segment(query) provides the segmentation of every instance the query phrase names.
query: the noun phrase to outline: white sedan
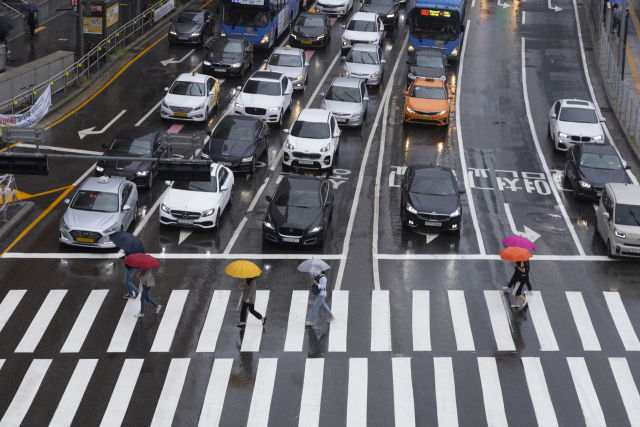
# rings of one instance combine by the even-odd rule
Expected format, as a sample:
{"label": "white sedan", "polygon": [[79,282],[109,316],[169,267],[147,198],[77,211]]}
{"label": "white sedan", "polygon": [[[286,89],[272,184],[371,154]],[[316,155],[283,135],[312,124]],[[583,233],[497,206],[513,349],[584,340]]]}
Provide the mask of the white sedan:
{"label": "white sedan", "polygon": [[194,121],[206,121],[214,107],[217,105],[219,96],[219,84],[217,80],[210,76],[193,72],[181,74],[170,87],[164,88],[167,93],[161,107],[161,118]]}
{"label": "white sedan", "polygon": [[286,77],[284,73],[269,71],[257,71],[247,80],[244,87],[238,86],[237,90],[241,91],[236,99],[234,109],[234,114],[256,117],[268,123],[277,123],[281,128],[283,121],[283,117],[286,111],[291,112],[293,87],[291,81]]}
{"label": "white sedan", "polygon": [[336,119],[331,111],[319,109],[303,109],[290,129],[283,131],[289,134],[284,144],[283,167],[305,168],[312,169],[328,169],[333,167],[334,161],[339,149],[339,140],[341,132],[338,126]]}
{"label": "white sedan", "polygon": [[231,201],[233,197],[234,177],[233,172],[226,167],[216,164],[211,164],[211,181],[181,181],[165,182],[170,186],[161,203],[160,216],[160,224],[204,228],[210,228],[217,227],[222,213]]}
{"label": "white sedan", "polygon": [[309,67],[309,63],[307,55],[303,49],[293,48],[289,46],[275,48],[270,57],[264,61],[266,64],[266,70],[271,71],[284,73],[291,82],[293,86],[294,90],[302,90],[305,88]]}

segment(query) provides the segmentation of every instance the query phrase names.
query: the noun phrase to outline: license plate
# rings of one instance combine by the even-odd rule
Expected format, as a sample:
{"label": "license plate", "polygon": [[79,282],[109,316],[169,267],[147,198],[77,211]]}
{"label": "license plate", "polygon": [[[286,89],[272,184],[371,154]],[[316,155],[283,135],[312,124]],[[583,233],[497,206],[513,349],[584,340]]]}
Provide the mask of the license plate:
{"label": "license plate", "polygon": [[433,120],[433,117],[425,116],[419,116],[420,119],[427,120]]}
{"label": "license plate", "polygon": [[177,117],[187,117],[187,113],[174,113],[174,116]]}
{"label": "license plate", "polygon": [[313,161],[305,160],[299,160],[300,165],[301,164],[312,165],[314,162]]}
{"label": "license plate", "polygon": [[226,69],[220,68],[215,68],[214,71],[217,72],[226,72]]}
{"label": "license plate", "polygon": [[182,224],[192,224],[195,222],[192,220],[187,220],[181,219],[177,219],[177,223]]}
{"label": "license plate", "polygon": [[603,192],[596,192],[597,197],[601,197],[602,193]]}
{"label": "license plate", "polygon": [[629,252],[632,253],[640,253],[640,249],[629,249]]}
{"label": "license plate", "polygon": [[437,222],[432,222],[426,221],[425,224],[425,226],[440,227],[441,227],[441,223]]}
{"label": "license plate", "polygon": [[295,238],[284,238],[283,236],[282,240],[285,242],[299,243],[299,239]]}
{"label": "license plate", "polygon": [[189,40],[189,37],[178,37],[179,40]]}
{"label": "license plate", "polygon": [[347,123],[347,119],[337,119],[337,122],[340,123]]}
{"label": "license plate", "polygon": [[232,164],[232,162],[217,162],[221,165],[226,166],[231,166]]}
{"label": "license plate", "polygon": [[76,237],[76,241],[81,242],[90,243],[94,243],[95,241],[96,240],[92,238],[88,238]]}
{"label": "license plate", "polygon": [[309,41],[301,41],[302,44],[310,44],[313,42]]}

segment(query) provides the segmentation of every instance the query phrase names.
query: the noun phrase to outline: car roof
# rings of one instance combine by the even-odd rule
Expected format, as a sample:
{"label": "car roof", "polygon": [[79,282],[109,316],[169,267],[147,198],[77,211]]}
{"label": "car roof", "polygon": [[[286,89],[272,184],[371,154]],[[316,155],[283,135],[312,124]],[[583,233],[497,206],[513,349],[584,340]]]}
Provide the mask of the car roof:
{"label": "car roof", "polygon": [[592,102],[584,100],[572,99],[563,99],[561,100],[563,108],[564,107],[580,108],[589,109],[595,109],[595,108]]}
{"label": "car roof", "polygon": [[415,81],[415,85],[418,86],[441,87],[444,87],[445,83],[445,81],[438,78],[433,78],[427,77],[425,78],[416,78]]}
{"label": "car roof", "polygon": [[624,204],[629,205],[640,205],[640,186],[631,184],[615,183],[608,183],[607,186],[609,186],[613,192],[616,203]]}
{"label": "car roof", "polygon": [[417,164],[418,165],[413,165],[414,169],[415,176],[432,177],[452,177],[452,170],[448,167],[439,166],[435,165]]}
{"label": "car roof", "polygon": [[376,22],[378,17],[377,13],[362,12],[358,12],[354,14],[353,15],[351,19],[351,20],[355,20],[370,21]]}
{"label": "car roof", "polygon": [[162,132],[161,130],[154,128],[150,127],[134,126],[126,126],[121,128],[118,132],[116,136],[122,138],[127,138],[132,139],[141,138],[158,132]]}
{"label": "car roof", "polygon": [[360,86],[361,81],[362,80],[353,78],[345,77],[337,77],[332,81],[331,86],[350,87],[359,88]]}
{"label": "car roof", "polygon": [[271,80],[280,81],[280,80],[283,75],[283,73],[271,71],[264,71],[260,70],[255,72],[251,75],[250,79],[256,79]]}
{"label": "car roof", "polygon": [[365,51],[370,52],[377,52],[378,46],[370,44],[362,43],[358,43],[353,46],[351,50]]}
{"label": "car roof", "polygon": [[430,48],[422,48],[414,51],[414,56],[430,56],[443,57],[444,53],[440,50],[438,50]]}
{"label": "car roof", "polygon": [[251,127],[255,125],[255,123],[262,121],[258,118],[248,116],[236,115],[226,115],[216,126],[216,128],[222,124],[228,125],[233,124],[244,127]]}
{"label": "car roof", "polygon": [[211,43],[220,41],[227,42],[241,42],[247,38],[240,36],[218,36],[213,38],[206,44],[211,44]]}
{"label": "car roof", "polygon": [[127,181],[121,178],[116,177],[112,177],[108,178],[108,182],[104,183],[99,183],[98,180],[105,177],[91,177],[87,178],[80,189],[83,190],[103,192],[112,193],[118,193],[118,190],[121,184]]}
{"label": "car roof", "polygon": [[272,54],[279,53],[277,54],[292,55],[300,55],[301,51],[303,51],[302,49],[291,47],[289,45],[289,50],[285,47],[278,47],[274,49]]}
{"label": "car roof", "polygon": [[177,81],[184,81],[191,82],[204,83],[210,76],[204,74],[192,73],[181,73],[176,80]]}
{"label": "car roof", "polygon": [[299,175],[290,175],[284,177],[281,183],[281,185],[292,187],[302,188],[317,189],[321,186],[324,181],[323,179],[316,177],[305,176]]}
{"label": "car roof", "polygon": [[581,147],[583,152],[588,153],[611,154],[617,155],[617,152],[613,146],[605,144],[589,143],[584,143],[580,142],[575,144]]}
{"label": "car roof", "polygon": [[328,122],[330,113],[330,111],[322,109],[303,109],[299,114],[296,121],[316,122],[321,123]]}
{"label": "car roof", "polygon": [[315,13],[310,11],[308,12],[301,12],[300,11],[299,16],[308,17],[312,17],[317,16],[324,17],[329,16],[325,13],[316,11]]}

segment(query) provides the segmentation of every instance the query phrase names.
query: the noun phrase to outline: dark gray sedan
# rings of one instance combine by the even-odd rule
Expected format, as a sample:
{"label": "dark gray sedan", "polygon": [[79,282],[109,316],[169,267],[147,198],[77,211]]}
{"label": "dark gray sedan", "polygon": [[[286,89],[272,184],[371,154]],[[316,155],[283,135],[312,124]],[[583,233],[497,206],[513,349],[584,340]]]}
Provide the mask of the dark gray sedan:
{"label": "dark gray sedan", "polygon": [[173,22],[169,29],[168,36],[169,43],[186,43],[199,44],[204,45],[207,35],[213,35],[214,29],[214,20],[211,13],[207,10],[193,9],[186,9],[179,13],[177,17],[171,19]]}

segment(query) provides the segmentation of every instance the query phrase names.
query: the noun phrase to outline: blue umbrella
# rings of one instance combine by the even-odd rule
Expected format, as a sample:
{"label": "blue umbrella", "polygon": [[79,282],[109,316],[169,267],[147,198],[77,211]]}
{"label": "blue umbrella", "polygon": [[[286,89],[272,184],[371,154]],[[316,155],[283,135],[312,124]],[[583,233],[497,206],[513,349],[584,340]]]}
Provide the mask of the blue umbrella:
{"label": "blue umbrella", "polygon": [[138,253],[145,254],[145,251],[142,242],[135,236],[130,233],[122,231],[120,231],[110,234],[110,240],[119,248],[123,250],[129,254],[136,254]]}
{"label": "blue umbrella", "polygon": [[39,10],[39,6],[38,5],[33,3],[28,3],[30,4],[23,4],[22,9],[25,12],[31,13]]}

